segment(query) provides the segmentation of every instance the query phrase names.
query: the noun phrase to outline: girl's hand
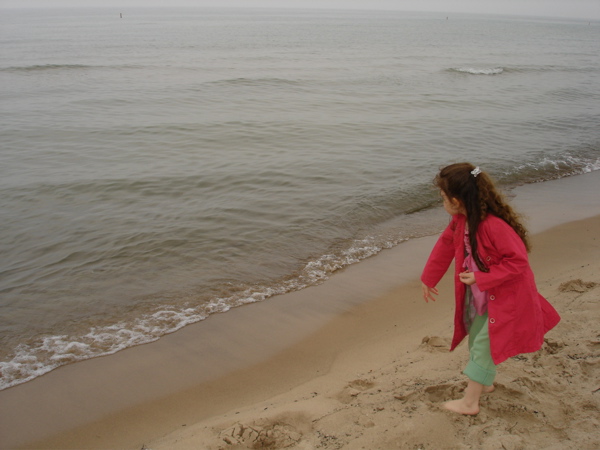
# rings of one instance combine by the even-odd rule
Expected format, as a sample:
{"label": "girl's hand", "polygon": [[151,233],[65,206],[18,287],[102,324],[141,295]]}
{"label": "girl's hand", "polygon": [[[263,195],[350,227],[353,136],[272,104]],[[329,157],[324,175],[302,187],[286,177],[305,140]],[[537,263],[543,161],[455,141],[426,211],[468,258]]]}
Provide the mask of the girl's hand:
{"label": "girl's hand", "polygon": [[425,302],[428,302],[430,298],[433,301],[437,300],[433,297],[433,293],[434,295],[438,295],[438,291],[436,287],[431,288],[426,285],[422,282],[423,299],[424,297]]}
{"label": "girl's hand", "polygon": [[460,281],[467,285],[472,285],[476,283],[475,274],[472,272],[466,271],[461,273],[460,272],[459,277]]}

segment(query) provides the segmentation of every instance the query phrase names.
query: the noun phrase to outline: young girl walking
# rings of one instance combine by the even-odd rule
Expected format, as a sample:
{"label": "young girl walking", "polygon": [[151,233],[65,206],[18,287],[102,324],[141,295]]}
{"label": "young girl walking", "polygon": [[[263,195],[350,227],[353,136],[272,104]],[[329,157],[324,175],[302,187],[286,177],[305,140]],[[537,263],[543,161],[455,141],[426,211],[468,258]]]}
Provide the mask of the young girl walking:
{"label": "young girl walking", "polygon": [[480,395],[494,391],[493,382],[496,372],[496,366],[510,357],[539,350],[543,343],[545,333],[554,327],[560,320],[558,313],[538,292],[527,254],[530,248],[526,230],[513,210],[499,193],[488,175],[470,163],[458,163],[443,168],[434,180],[440,190],[446,211],[452,216],[450,223],[436,243],[426,264],[421,278],[424,301],[434,300],[438,292],[436,286],[455,259],[455,301],[454,334],[451,346],[452,351],[468,334],[470,358],[463,372],[470,379],[463,398],[445,403],[446,408],[459,414],[478,415]]}

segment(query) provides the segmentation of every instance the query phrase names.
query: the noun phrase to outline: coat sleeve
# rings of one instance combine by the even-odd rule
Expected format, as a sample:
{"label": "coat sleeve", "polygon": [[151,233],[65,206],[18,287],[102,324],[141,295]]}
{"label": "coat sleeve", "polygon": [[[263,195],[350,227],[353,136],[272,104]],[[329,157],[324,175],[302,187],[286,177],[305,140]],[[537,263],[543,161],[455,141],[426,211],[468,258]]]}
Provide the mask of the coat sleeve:
{"label": "coat sleeve", "polygon": [[527,253],[524,243],[514,230],[505,222],[501,219],[497,218],[482,230],[484,234],[481,238],[490,241],[490,247],[494,249],[494,254],[481,255],[484,261],[489,268],[489,272],[475,272],[475,276],[477,285],[480,290],[486,291],[517,277],[523,274],[528,270],[529,264]]}
{"label": "coat sleeve", "polygon": [[436,243],[427,261],[420,280],[426,285],[430,287],[435,287],[447,271],[454,257],[455,250],[453,241],[454,233],[456,226],[456,221],[452,220],[445,230],[441,234]]}

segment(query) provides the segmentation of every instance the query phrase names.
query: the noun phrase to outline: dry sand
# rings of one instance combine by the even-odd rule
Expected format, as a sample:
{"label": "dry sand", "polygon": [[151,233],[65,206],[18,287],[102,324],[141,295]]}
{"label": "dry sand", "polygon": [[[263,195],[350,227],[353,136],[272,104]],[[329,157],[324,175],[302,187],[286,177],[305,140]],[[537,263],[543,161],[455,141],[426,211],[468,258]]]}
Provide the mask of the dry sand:
{"label": "dry sand", "polygon": [[[483,397],[481,413],[471,418],[444,411],[440,403],[459,396],[466,383],[461,372],[468,356],[465,344],[448,353],[453,307],[451,280],[447,276],[440,285],[441,295],[437,303],[423,303],[417,276],[436,237],[414,240],[340,272],[323,285],[217,316],[156,342],[108,357],[70,365],[25,384],[0,392],[0,448],[147,449],[157,450],[274,448],[321,449],[517,449],[521,448],[600,449],[600,335],[598,302],[600,295],[600,173],[518,189],[517,206],[529,214],[534,246],[531,261],[541,293],[557,308],[563,320],[549,335],[542,351],[513,358],[500,365],[495,392]],[[229,336],[225,343],[215,336]]]}

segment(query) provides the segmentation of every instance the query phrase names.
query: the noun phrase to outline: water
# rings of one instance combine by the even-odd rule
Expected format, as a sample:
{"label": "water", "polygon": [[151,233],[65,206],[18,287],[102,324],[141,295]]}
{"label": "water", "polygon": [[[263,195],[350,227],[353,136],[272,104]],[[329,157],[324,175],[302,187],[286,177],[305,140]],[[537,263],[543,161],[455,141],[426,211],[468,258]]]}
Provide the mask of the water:
{"label": "water", "polygon": [[0,389],[18,384],[66,363],[106,354],[155,339],[216,312],[321,282],[336,270],[411,238],[436,232],[443,226],[421,212],[439,203],[430,181],[440,166],[467,159],[490,171],[504,187],[600,169],[600,27],[598,23],[475,16],[450,17],[417,13],[268,10],[129,10],[121,20],[117,11],[93,10],[4,10],[1,15],[0,96],[0,203],[2,212],[0,278]]}

